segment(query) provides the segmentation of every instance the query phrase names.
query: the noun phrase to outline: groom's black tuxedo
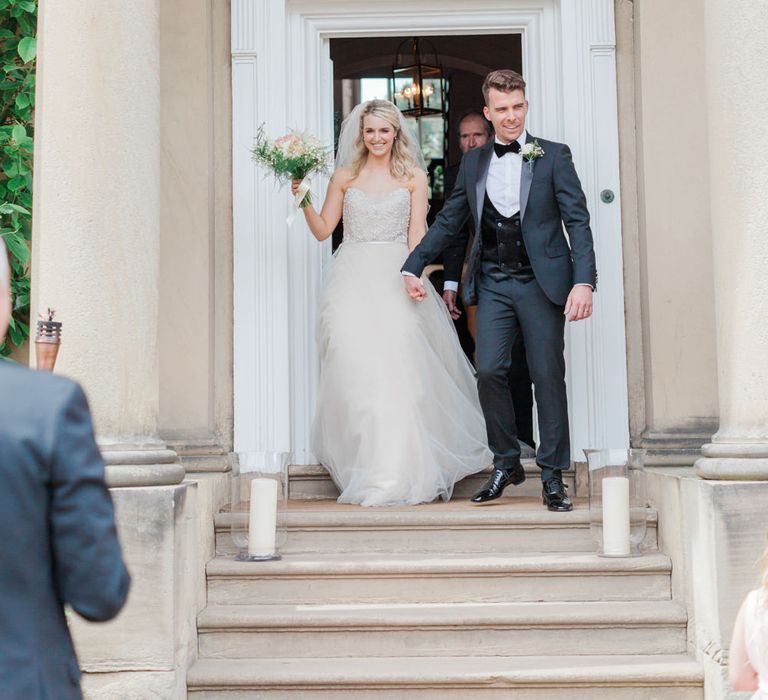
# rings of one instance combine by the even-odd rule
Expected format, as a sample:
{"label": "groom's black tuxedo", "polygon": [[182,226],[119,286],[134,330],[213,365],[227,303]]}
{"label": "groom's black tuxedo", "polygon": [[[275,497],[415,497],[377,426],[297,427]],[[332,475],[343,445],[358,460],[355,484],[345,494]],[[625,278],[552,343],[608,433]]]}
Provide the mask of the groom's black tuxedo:
{"label": "groom's black tuxedo", "polygon": [[[585,198],[567,145],[528,136],[526,142],[538,141],[545,155],[533,161],[533,167],[523,162],[520,192],[520,211],[523,239],[536,279],[547,297],[558,305],[564,305],[573,284],[585,283],[596,287],[597,277],[593,244]],[[475,304],[477,300],[477,277],[480,269],[482,240],[481,223],[487,173],[493,151],[493,141],[483,146],[470,151],[463,156],[456,184],[451,195],[423,240],[406,261],[402,270],[420,275],[423,268],[459,236],[467,237],[467,229],[461,225],[471,216],[475,233],[470,252],[463,287],[464,303]],[[570,238],[570,249],[563,232],[563,223]]]}
{"label": "groom's black tuxedo", "polygon": [[[544,481],[570,465],[570,454],[565,380],[563,307],[574,284],[596,285],[597,274],[586,200],[567,145],[527,136],[526,143],[536,141],[545,153],[531,163],[523,162],[520,174],[519,217],[501,217],[486,195],[486,182],[493,153],[493,142],[464,154],[454,190],[424,238],[407,259],[402,270],[420,277],[425,266],[470,229],[474,232],[463,285],[464,304],[477,304],[477,363],[480,397],[487,423],[489,440],[496,467],[507,468],[519,462],[520,454],[508,384],[511,346],[522,332],[538,407],[540,442],[537,458]],[[523,244],[523,256],[508,257],[509,246],[519,241]],[[504,240],[494,229],[512,232]],[[568,234],[570,247],[563,232],[563,224]],[[471,217],[472,227],[462,226]]]}

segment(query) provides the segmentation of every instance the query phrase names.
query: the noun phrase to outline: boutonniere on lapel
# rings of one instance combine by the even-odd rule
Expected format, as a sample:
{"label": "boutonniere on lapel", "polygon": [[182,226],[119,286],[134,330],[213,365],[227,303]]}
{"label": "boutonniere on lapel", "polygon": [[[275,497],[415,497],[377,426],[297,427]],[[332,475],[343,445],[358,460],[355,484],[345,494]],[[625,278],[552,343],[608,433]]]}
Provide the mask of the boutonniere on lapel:
{"label": "boutonniere on lapel", "polygon": [[533,171],[533,165],[535,160],[543,156],[545,153],[538,140],[534,139],[534,140],[523,145],[520,151],[523,158],[528,164],[530,170]]}

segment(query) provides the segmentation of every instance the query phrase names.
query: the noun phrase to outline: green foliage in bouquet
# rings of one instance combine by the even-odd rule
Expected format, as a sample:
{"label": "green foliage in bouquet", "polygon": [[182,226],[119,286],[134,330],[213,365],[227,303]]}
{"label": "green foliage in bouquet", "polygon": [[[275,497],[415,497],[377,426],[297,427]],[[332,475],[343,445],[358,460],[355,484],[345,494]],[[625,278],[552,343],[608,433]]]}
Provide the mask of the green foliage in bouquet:
{"label": "green foliage in bouquet", "polygon": [[10,254],[13,311],[6,342],[0,345],[0,356],[9,355],[13,346],[20,347],[29,335],[29,309],[30,293],[29,268],[31,229],[33,128],[37,15],[37,2],[33,0],[0,0],[0,56],[2,60],[0,78],[0,232]]}
{"label": "green foliage in bouquet", "polygon": [[[270,170],[278,180],[284,182],[296,179],[302,180],[311,174],[327,172],[330,165],[330,150],[315,137],[302,133],[293,131],[273,141],[267,137],[263,125],[259,129],[252,155],[255,162]],[[308,191],[299,206],[306,207],[312,202]]]}

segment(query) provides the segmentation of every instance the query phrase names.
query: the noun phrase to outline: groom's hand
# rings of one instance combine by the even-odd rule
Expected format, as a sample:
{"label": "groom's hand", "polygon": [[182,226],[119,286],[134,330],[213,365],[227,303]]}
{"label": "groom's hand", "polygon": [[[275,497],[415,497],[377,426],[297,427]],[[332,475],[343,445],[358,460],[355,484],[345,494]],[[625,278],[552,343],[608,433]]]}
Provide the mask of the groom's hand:
{"label": "groom's hand", "polygon": [[414,276],[407,275],[403,275],[403,279],[405,283],[407,293],[412,300],[417,301],[422,301],[426,296],[426,291],[422,282],[421,279]]}
{"label": "groom's hand", "polygon": [[593,291],[591,286],[580,284],[573,287],[567,299],[566,304],[564,309],[564,313],[569,321],[577,321],[585,319],[591,316],[593,308]]}

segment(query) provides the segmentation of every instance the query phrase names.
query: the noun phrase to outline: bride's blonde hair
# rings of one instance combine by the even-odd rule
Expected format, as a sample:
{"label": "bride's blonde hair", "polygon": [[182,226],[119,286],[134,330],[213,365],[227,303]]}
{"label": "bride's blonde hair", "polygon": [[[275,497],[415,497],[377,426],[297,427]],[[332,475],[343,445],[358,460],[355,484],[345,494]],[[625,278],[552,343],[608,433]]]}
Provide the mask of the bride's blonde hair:
{"label": "bride's blonde hair", "polygon": [[368,152],[363,138],[364,122],[366,116],[374,116],[384,119],[393,127],[395,134],[390,161],[390,172],[395,179],[402,180],[409,179],[418,166],[410,151],[414,147],[413,140],[407,129],[402,129],[398,111],[394,104],[387,100],[374,99],[366,102],[360,114],[358,133],[355,142],[355,156],[350,166],[353,179],[358,176],[368,157]]}

